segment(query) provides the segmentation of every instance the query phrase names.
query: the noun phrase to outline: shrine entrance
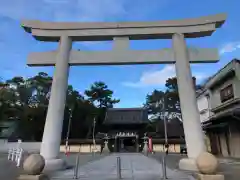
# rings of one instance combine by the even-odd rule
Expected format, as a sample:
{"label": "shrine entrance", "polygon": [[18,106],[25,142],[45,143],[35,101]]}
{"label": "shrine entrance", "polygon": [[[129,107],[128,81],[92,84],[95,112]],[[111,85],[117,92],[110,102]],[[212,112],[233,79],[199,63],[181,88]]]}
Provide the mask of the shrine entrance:
{"label": "shrine entrance", "polygon": [[115,148],[115,152],[139,152],[139,144],[138,135],[135,133],[125,132],[127,133],[123,132],[118,133],[115,137],[115,144],[114,142],[115,146],[114,146]]}

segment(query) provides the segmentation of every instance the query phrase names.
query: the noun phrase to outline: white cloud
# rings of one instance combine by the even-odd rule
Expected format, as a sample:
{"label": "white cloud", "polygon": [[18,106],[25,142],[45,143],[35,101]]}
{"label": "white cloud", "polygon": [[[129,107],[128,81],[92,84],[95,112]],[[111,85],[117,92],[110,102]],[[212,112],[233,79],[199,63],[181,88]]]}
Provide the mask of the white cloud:
{"label": "white cloud", "polygon": [[[166,65],[163,69],[159,70],[153,71],[144,72],[140,78],[140,80],[136,82],[124,82],[123,85],[125,86],[138,88],[141,87],[158,86],[162,87],[164,86],[167,79],[176,76],[175,70],[175,66],[173,65]],[[193,76],[195,76],[198,82],[199,81],[200,81],[207,77],[207,75],[202,73],[197,73],[193,72]]]}
{"label": "white cloud", "polygon": [[227,43],[222,46],[220,50],[220,54],[222,55],[227,53],[231,53],[231,52],[235,51],[240,48],[240,41],[236,41],[238,42],[233,42]]}

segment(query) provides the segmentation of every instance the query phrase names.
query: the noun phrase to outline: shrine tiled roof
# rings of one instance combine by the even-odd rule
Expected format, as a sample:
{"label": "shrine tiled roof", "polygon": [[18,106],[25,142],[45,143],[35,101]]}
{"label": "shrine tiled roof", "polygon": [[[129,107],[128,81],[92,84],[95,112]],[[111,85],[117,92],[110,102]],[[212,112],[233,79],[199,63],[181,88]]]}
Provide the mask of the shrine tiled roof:
{"label": "shrine tiled roof", "polygon": [[111,108],[107,110],[105,118],[104,124],[137,124],[148,123],[148,114],[147,109],[141,108]]}

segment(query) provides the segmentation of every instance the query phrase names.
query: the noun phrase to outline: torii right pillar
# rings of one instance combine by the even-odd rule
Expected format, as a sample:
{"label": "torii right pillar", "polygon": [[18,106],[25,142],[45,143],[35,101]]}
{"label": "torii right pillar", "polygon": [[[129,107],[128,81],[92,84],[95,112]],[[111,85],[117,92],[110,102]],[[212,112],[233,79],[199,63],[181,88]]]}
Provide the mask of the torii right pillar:
{"label": "torii right pillar", "polygon": [[203,132],[201,126],[200,117],[197,105],[196,98],[195,89],[193,84],[192,77],[189,60],[189,55],[187,51],[186,43],[183,34],[174,34],[172,39],[173,43],[174,56],[176,63],[175,63],[179,94],[181,111],[183,120],[184,131],[187,149],[188,157],[189,158],[181,159],[179,163],[179,168],[187,170],[197,170],[196,164],[196,160],[197,156],[206,150],[206,145],[205,147]]}

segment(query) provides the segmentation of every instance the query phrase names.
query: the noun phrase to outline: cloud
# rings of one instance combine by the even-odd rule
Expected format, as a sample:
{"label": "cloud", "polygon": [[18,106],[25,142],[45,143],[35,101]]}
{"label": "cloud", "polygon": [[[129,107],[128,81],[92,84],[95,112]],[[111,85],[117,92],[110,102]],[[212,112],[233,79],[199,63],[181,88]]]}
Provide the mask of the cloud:
{"label": "cloud", "polygon": [[223,55],[227,53],[231,53],[231,52],[235,51],[240,48],[240,41],[236,41],[238,42],[233,42],[227,43],[222,46],[220,50],[220,54]]}
{"label": "cloud", "polygon": [[155,71],[150,71],[144,72],[140,78],[140,80],[136,82],[124,82],[123,85],[131,87],[140,87],[151,86],[160,85],[164,85],[167,78],[175,76],[175,70],[173,65],[168,65],[163,68],[163,69]]}
{"label": "cloud", "polygon": [[[51,50],[55,48],[55,44],[38,42],[36,41],[20,27],[20,20],[25,19],[32,19],[46,21],[69,21],[86,22],[102,21],[106,22],[113,21],[129,21],[147,18],[154,13],[158,13],[160,8],[166,5],[162,2],[167,0],[158,1],[160,0],[152,0],[150,5],[148,1],[142,0],[138,0],[138,2],[126,0],[36,0],[2,0],[0,7],[0,49],[1,53],[0,58],[2,76],[12,76],[12,74],[23,74],[28,72],[23,70],[26,66],[26,59],[28,54],[33,51],[38,51]],[[82,44],[85,49],[91,47],[98,49],[99,47],[103,46],[103,42],[83,42]],[[19,63],[18,66],[14,65],[16,61]]]}
{"label": "cloud", "polygon": [[[139,81],[135,82],[124,82],[123,85],[126,86],[136,88],[153,86],[162,87],[164,86],[167,79],[176,76],[175,70],[175,66],[173,65],[166,65],[163,69],[159,70],[153,71],[144,72],[141,76]],[[193,75],[196,77],[197,81],[200,81],[206,78],[207,76],[206,74],[193,72]]]}

